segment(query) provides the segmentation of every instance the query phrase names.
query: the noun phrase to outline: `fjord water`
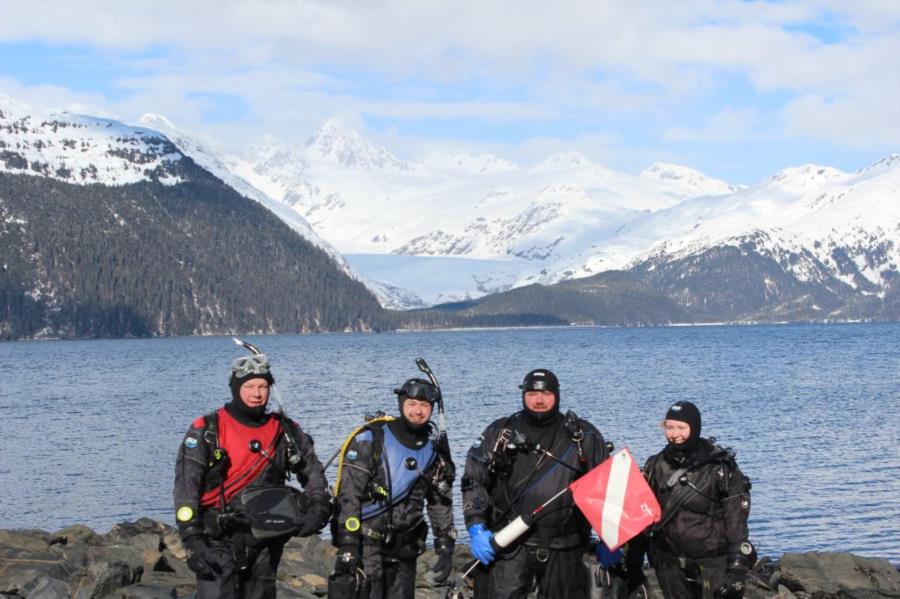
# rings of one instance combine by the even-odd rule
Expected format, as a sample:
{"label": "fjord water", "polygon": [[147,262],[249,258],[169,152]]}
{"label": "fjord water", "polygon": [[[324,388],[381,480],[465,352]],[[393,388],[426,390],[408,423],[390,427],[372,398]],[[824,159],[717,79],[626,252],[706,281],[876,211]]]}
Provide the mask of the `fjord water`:
{"label": "fjord water", "polygon": [[[547,367],[559,374],[563,406],[592,421],[617,448],[628,446],[640,464],[665,444],[658,424],[670,404],[682,398],[697,402],[703,413],[703,432],[736,451],[739,464],[753,480],[751,536],[764,556],[803,550],[839,550],[900,561],[900,324],[848,324],[618,329],[582,328],[248,337],[268,354],[290,414],[314,437],[323,462],[367,412],[397,410],[392,388],[418,374],[413,358],[425,356],[443,385],[452,448],[461,473],[467,448],[490,421],[518,409],[520,378],[533,367]],[[0,490],[0,528],[38,528],[54,530],[79,521],[104,531],[116,522],[147,516],[173,523],[171,495],[175,453],[189,422],[226,401],[229,363],[242,352],[226,337],[126,340],[19,342],[0,344]]]}

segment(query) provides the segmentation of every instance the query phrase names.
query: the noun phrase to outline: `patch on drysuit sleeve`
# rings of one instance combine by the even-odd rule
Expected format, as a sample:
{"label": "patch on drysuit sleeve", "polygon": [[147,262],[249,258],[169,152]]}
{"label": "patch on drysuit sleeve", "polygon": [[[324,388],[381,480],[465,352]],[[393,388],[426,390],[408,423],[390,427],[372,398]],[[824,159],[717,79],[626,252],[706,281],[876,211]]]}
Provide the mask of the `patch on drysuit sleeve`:
{"label": "patch on drysuit sleeve", "polygon": [[192,436],[187,436],[184,442],[185,446],[190,449],[193,449],[197,447],[199,443],[198,439]]}
{"label": "patch on drysuit sleeve", "polygon": [[350,461],[354,461],[357,460],[358,456],[358,452],[355,450],[348,450],[346,454],[346,459]]}

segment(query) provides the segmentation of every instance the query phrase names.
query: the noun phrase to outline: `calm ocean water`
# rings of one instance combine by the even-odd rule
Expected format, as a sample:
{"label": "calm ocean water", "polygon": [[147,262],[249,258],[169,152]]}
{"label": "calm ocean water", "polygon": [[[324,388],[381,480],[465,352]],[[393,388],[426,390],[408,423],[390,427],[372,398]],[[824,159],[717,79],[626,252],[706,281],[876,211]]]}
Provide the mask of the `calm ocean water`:
{"label": "calm ocean water", "polygon": [[[393,388],[418,373],[413,358],[425,356],[443,385],[452,449],[461,468],[467,448],[491,420],[518,409],[520,378],[533,367],[554,369],[562,382],[562,406],[592,421],[619,448],[627,446],[641,463],[665,444],[657,423],[674,400],[691,399],[703,412],[704,432],[736,450],[740,466],[753,479],[752,537],[764,555],[806,550],[843,550],[900,561],[900,324],[856,324],[619,329],[560,329],[249,337],[268,354],[290,414],[314,437],[323,461],[366,412],[397,409]],[[176,449],[192,419],[225,402],[230,361],[242,353],[227,337],[130,340],[22,342],[0,344],[0,528],[30,527],[54,530],[79,521],[104,531],[114,523],[143,516],[174,522],[171,494]]]}

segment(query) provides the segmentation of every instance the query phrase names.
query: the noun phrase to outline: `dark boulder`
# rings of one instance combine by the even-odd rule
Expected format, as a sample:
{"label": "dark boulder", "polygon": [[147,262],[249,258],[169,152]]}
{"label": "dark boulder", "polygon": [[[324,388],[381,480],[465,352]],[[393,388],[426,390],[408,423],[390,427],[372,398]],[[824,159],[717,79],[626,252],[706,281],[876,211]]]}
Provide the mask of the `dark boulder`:
{"label": "dark boulder", "polygon": [[900,597],[900,572],[886,560],[862,557],[845,553],[817,552],[784,554],[779,563],[780,572],[775,581],[801,599],[804,595],[817,599],[867,599],[896,598]]}
{"label": "dark boulder", "polygon": [[[197,588],[195,578],[184,562],[185,552],[176,529],[150,519],[116,524],[109,533],[99,534],[82,525],[71,526],[54,533],[36,530],[0,530],[0,596],[12,598],[75,599],[166,599],[191,597]],[[900,573],[886,561],[839,553],[788,553],[778,561],[767,558],[759,560],[748,579],[746,599],[780,597],[786,599],[865,599],[900,598]],[[333,566],[336,550],[327,540],[316,536],[302,539],[294,538],[286,544],[278,576],[278,594],[280,598],[310,599],[327,595],[327,578]],[[444,599],[447,588],[434,586],[431,570],[438,558],[430,549],[420,557],[417,569],[416,599]],[[461,590],[468,591],[467,584],[458,577],[473,562],[467,546],[459,544],[454,551],[454,577]],[[648,599],[662,599],[653,571],[646,569]]]}

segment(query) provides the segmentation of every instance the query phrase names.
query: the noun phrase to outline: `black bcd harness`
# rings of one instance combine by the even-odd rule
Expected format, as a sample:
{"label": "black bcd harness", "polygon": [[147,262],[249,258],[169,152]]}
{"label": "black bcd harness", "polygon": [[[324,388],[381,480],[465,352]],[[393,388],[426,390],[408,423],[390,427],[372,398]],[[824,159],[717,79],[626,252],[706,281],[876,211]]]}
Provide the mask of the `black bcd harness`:
{"label": "black bcd harness", "polygon": [[[239,536],[248,529],[255,540],[266,541],[288,538],[298,531],[309,505],[305,493],[290,485],[249,486],[238,493],[236,505],[227,505],[225,499],[225,483],[231,463],[227,451],[218,444],[218,412],[213,412],[204,416],[203,440],[210,447],[210,459],[204,481],[204,492],[219,488],[219,505],[216,511],[214,524],[217,531],[222,534]],[[284,433],[285,424],[278,415],[274,415],[279,420]],[[282,472],[287,479],[289,474]]]}

